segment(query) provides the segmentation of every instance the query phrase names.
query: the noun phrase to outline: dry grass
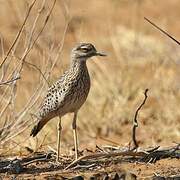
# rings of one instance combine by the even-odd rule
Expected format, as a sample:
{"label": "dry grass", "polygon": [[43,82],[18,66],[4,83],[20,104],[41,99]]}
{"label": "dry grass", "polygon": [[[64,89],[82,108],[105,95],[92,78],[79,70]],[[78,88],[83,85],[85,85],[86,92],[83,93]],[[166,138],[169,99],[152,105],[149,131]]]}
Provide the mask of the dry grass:
{"label": "dry grass", "polygon": [[[48,1],[36,2],[29,16],[20,38],[7,59],[4,68],[4,76],[1,68],[1,81],[7,80],[12,78],[12,72],[17,68],[15,73],[20,75],[21,79],[10,85],[0,87],[1,96],[0,107],[1,118],[0,126],[4,131],[1,135],[1,153],[23,152],[25,146],[36,148],[43,144],[42,148],[47,148],[47,143],[55,148],[56,136],[56,119],[52,120],[42,131],[37,138],[33,139],[29,137],[30,127],[36,120],[30,116],[36,112],[46,89],[48,85],[42,74],[42,72],[50,84],[59,77],[67,67],[69,63],[69,53],[73,45],[80,41],[89,41],[96,45],[97,49],[107,52],[108,56],[106,59],[94,59],[89,61],[88,65],[92,81],[92,87],[87,101],[79,113],[79,117],[78,125],[81,148],[88,147],[92,148],[97,144],[113,144],[124,145],[128,143],[130,139],[131,123],[134,113],[140,101],[142,101],[144,89],[149,88],[149,97],[145,106],[140,114],[140,128],[138,130],[138,135],[141,145],[149,146],[155,144],[168,145],[179,141],[180,137],[180,111],[178,107],[180,103],[179,62],[180,53],[177,45],[158,32],[143,20],[143,16],[151,17],[160,26],[173,34],[178,38],[180,36],[178,26],[179,8],[180,5],[177,0],[167,2],[151,0],[152,1],[133,1],[119,0],[90,1],[87,9],[85,1],[81,0],[75,1],[57,1],[51,15],[49,11],[53,5],[53,1]],[[19,30],[28,9],[28,5],[31,1],[20,1],[16,2],[10,0],[4,1],[0,5],[0,20],[1,24],[0,28],[1,46],[0,50],[1,62],[12,43],[14,38]],[[73,142],[71,128],[71,115],[68,115],[63,118],[63,147],[68,152],[72,148]],[[22,61],[29,45],[31,49]],[[69,17],[72,18],[67,29],[67,25]],[[46,22],[47,15],[50,14],[48,21]],[[32,64],[23,63],[24,60]],[[37,36],[37,41],[33,44]],[[38,36],[42,29],[42,33]],[[17,132],[19,135],[15,136]]]}

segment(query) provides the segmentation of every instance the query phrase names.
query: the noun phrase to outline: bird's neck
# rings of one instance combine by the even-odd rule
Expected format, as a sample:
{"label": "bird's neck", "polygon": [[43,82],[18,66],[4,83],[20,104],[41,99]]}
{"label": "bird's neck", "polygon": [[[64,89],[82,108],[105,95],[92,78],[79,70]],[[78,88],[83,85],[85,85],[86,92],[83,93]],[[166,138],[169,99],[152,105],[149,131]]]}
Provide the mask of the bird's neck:
{"label": "bird's neck", "polygon": [[76,71],[80,71],[87,70],[86,61],[86,59],[81,60],[83,59],[79,60],[80,59],[72,59],[71,64],[71,69]]}

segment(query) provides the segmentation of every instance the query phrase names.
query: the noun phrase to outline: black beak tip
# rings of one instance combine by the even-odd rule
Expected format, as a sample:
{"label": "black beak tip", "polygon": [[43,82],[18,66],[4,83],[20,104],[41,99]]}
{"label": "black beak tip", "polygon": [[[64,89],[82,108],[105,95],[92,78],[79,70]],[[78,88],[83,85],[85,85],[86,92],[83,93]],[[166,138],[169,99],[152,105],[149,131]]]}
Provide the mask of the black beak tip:
{"label": "black beak tip", "polygon": [[107,56],[107,54],[99,52],[96,52],[96,56]]}

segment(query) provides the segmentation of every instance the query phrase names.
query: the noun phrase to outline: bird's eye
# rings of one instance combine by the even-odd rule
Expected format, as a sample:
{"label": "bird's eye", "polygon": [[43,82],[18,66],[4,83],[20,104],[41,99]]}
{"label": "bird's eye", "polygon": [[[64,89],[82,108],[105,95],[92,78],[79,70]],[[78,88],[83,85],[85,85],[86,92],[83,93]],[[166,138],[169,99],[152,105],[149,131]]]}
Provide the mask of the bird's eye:
{"label": "bird's eye", "polygon": [[85,47],[81,47],[81,50],[84,52],[88,52],[89,50],[89,49]]}

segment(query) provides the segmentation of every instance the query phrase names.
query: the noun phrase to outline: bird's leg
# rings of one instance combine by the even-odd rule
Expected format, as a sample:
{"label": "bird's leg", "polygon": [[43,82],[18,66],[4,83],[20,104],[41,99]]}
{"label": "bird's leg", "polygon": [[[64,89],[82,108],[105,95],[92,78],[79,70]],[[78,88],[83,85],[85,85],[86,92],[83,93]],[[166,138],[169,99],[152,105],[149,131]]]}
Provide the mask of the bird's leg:
{"label": "bird's leg", "polygon": [[61,124],[61,118],[59,115],[59,120],[57,128],[58,130],[58,135],[57,148],[57,160],[56,158],[57,162],[59,162],[60,148],[61,134],[62,127]]}
{"label": "bird's leg", "polygon": [[74,115],[72,125],[74,139],[74,143],[75,153],[75,159],[79,158],[78,157],[78,145],[77,132],[76,126],[77,112],[75,112]]}

